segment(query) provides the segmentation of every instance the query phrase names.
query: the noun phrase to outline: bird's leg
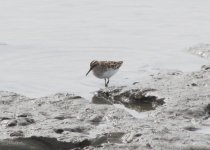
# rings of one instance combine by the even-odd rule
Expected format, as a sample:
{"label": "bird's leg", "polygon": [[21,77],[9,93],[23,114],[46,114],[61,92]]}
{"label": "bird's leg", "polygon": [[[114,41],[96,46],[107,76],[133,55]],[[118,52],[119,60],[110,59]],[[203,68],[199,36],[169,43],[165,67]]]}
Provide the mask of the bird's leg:
{"label": "bird's leg", "polygon": [[105,79],[105,87],[107,87],[106,78]]}
{"label": "bird's leg", "polygon": [[106,84],[108,88],[109,81],[109,77],[108,80]]}

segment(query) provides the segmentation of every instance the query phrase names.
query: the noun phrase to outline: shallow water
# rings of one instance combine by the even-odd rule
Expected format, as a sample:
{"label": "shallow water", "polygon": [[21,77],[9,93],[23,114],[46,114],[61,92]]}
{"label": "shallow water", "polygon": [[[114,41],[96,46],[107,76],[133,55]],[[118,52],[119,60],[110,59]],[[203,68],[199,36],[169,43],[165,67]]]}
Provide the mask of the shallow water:
{"label": "shallow water", "polygon": [[118,104],[114,104],[115,107],[118,108],[126,110],[126,111],[134,117],[139,119],[146,118],[148,117],[150,112],[147,111],[139,113],[138,111],[126,108],[124,105]]}
{"label": "shallow water", "polygon": [[196,131],[197,133],[206,134],[210,134],[210,118],[209,118],[202,123],[202,127],[198,130]]}
{"label": "shallow water", "polygon": [[209,43],[209,38],[210,20],[209,9],[210,1],[184,0],[170,1],[172,0],[104,0],[100,1],[96,0],[82,0],[74,1],[64,0],[60,1],[52,0],[33,0],[29,1],[25,0],[16,1],[10,0],[0,0],[0,68],[1,72],[0,77],[0,90],[5,90],[17,92],[32,97],[38,97],[48,95],[57,92],[68,92],[77,94],[87,98],[91,97],[93,92],[104,87],[104,81],[95,78],[90,74],[87,78],[85,75],[89,68],[89,62],[94,59],[99,60],[123,60],[124,63],[121,69],[110,81],[110,86],[116,85],[116,86],[129,84],[141,80],[151,72],[161,69],[179,69],[185,71],[191,71],[199,69],[201,65],[206,64],[206,60],[196,57],[185,52],[185,49],[199,43]]}

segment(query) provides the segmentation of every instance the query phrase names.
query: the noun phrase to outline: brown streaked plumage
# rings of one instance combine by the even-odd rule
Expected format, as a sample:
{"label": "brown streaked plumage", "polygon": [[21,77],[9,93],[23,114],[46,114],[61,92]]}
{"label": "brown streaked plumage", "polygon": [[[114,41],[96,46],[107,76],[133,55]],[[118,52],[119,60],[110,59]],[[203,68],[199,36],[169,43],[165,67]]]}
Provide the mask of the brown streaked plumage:
{"label": "brown streaked plumage", "polygon": [[[105,88],[106,87],[108,86],[110,77],[114,75],[119,69],[123,63],[123,61],[99,61],[93,60],[90,64],[90,68],[86,75],[87,76],[90,71],[93,70],[93,74],[98,78],[103,79],[105,80]],[[106,80],[107,79],[107,82]]]}

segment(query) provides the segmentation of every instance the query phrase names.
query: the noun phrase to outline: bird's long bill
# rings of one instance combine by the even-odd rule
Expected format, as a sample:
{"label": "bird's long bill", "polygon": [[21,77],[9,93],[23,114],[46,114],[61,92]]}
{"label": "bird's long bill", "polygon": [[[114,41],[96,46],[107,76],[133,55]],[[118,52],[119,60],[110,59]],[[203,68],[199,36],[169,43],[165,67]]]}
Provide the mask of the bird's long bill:
{"label": "bird's long bill", "polygon": [[93,68],[92,66],[86,74],[86,77],[89,73]]}

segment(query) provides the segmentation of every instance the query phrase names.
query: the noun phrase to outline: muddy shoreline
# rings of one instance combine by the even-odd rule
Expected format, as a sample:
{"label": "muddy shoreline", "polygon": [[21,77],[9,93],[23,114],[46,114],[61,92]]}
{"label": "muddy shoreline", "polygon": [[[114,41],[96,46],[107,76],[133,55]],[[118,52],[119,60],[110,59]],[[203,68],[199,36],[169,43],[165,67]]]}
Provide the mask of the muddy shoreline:
{"label": "muddy shoreline", "polygon": [[[92,103],[78,95],[66,93],[59,93],[50,96],[34,99],[29,98],[15,93],[2,91],[0,94],[0,149],[5,150],[9,149],[12,150],[49,150],[90,149],[162,149],[166,150],[171,149],[210,149],[210,132],[205,134],[200,132],[205,128],[210,128],[210,70],[209,64],[204,64],[198,72],[185,73],[175,70],[162,70],[155,74],[151,74],[148,78],[141,81],[137,81],[132,85],[124,87],[111,87],[107,89],[101,89],[93,96]],[[126,105],[125,107],[141,112],[146,110],[147,114],[144,118],[136,118],[123,109],[117,108],[112,104]]]}

